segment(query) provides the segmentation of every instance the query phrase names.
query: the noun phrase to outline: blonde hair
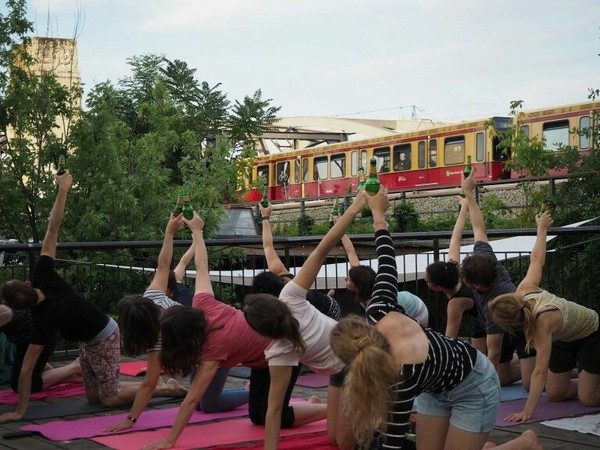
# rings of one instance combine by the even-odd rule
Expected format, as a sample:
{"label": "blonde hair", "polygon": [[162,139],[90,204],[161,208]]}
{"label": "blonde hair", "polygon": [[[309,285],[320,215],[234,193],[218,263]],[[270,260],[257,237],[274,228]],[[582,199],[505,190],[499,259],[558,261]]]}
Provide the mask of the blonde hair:
{"label": "blonde hair", "polygon": [[532,308],[530,304],[514,293],[499,295],[491,301],[488,305],[493,321],[513,335],[516,330],[522,328],[525,337],[526,345],[526,352],[535,347],[535,332],[536,326]]}
{"label": "blonde hair", "polygon": [[344,383],[345,405],[346,416],[350,422],[355,437],[360,448],[368,448],[377,430],[385,431],[392,394],[391,386],[400,380],[400,368],[388,351],[389,344],[385,337],[374,328],[366,323],[365,319],[357,316],[350,316],[340,320],[332,332],[330,344],[333,351],[341,360],[349,366],[349,371]]}

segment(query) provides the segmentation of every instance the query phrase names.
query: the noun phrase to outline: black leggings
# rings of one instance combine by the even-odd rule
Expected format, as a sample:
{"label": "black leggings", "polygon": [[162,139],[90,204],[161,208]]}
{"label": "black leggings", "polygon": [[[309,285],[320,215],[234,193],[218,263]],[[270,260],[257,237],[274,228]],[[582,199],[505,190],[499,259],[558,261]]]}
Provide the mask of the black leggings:
{"label": "black leggings", "polygon": [[[254,368],[251,370],[250,383],[249,400],[248,407],[250,420],[256,425],[264,425],[268,406],[268,400],[270,384],[270,377],[269,366],[262,368]],[[289,404],[291,398],[292,392],[300,372],[300,365],[292,368],[291,378],[285,395],[282,412],[281,425],[282,430],[293,426],[295,418],[293,409]]]}

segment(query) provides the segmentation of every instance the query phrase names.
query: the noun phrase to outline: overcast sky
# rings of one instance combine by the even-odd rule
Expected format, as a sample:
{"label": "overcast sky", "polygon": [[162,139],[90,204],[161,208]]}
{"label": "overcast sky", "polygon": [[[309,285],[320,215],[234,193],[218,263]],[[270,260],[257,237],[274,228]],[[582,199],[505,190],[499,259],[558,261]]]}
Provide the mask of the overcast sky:
{"label": "overcast sky", "polygon": [[410,118],[414,105],[419,118],[455,121],[507,114],[510,100],[524,100],[525,110],[586,101],[589,88],[600,88],[600,0],[214,0],[29,0],[29,15],[39,36],[72,38],[79,22],[78,43],[80,73],[87,90],[101,81],[116,81],[129,74],[128,57],[151,53],[185,61],[196,70],[197,78],[212,85],[219,83],[231,101],[252,94],[258,89],[277,106],[281,106],[280,116],[314,115],[395,119]]}

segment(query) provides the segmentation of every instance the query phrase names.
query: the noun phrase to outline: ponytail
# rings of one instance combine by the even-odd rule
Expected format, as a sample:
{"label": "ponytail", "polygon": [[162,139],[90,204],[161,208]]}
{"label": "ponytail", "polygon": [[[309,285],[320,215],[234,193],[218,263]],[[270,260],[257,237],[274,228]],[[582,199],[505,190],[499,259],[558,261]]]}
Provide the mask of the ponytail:
{"label": "ponytail", "polygon": [[400,371],[392,356],[388,351],[389,345],[385,337],[374,328],[366,323],[364,319],[356,316],[351,316],[341,320],[332,331],[331,338],[331,347],[335,354],[345,363],[349,366],[349,371],[344,383],[346,416],[350,418],[352,430],[360,448],[367,448],[377,430],[385,431],[386,427],[391,396],[390,386],[398,382],[400,377]]}
{"label": "ponytail", "polygon": [[535,347],[534,339],[536,326],[532,308],[528,302],[524,301],[514,293],[499,295],[491,301],[488,305],[493,321],[513,335],[518,329],[522,328],[525,338],[527,351]]}

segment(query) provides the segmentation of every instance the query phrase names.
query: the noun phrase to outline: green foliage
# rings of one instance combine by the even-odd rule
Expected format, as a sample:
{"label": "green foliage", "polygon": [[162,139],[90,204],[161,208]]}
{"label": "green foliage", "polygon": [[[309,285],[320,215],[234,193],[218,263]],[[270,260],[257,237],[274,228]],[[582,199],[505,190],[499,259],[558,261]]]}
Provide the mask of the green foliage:
{"label": "green foliage", "polygon": [[406,232],[417,231],[419,227],[419,218],[413,202],[402,202],[395,205],[393,209],[393,218],[395,222],[394,232]]}
{"label": "green foliage", "polygon": [[314,225],[315,221],[312,217],[304,213],[299,216],[297,220],[298,234],[301,236],[310,236],[313,234],[312,229]]}

